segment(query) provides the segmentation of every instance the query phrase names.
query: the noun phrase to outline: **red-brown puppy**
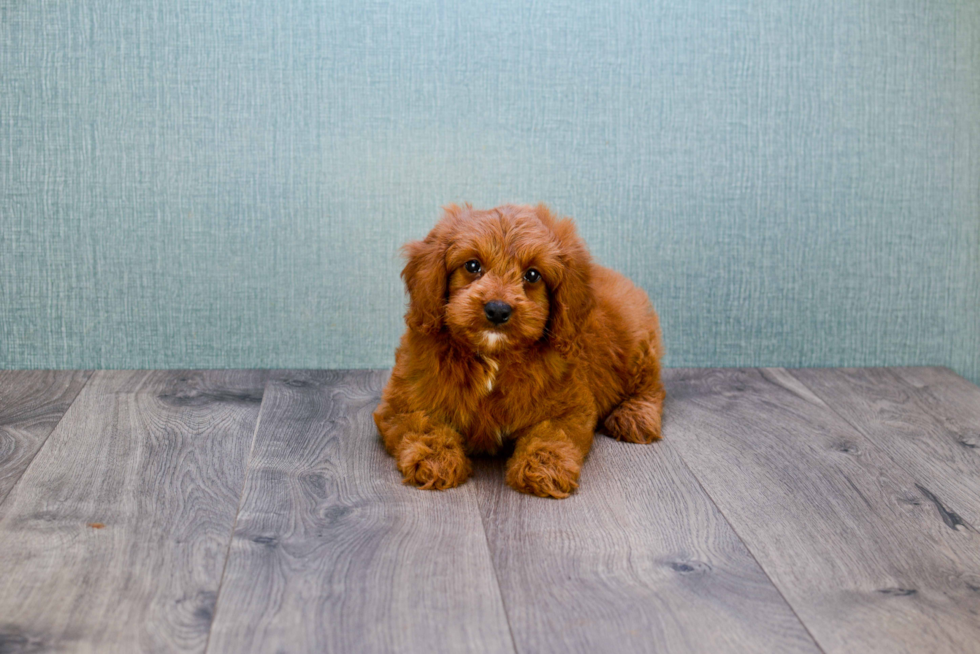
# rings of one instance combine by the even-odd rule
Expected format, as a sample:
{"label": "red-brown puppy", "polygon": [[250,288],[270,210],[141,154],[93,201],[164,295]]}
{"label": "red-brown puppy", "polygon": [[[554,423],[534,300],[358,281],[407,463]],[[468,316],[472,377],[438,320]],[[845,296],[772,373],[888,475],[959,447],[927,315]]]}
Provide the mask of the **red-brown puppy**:
{"label": "red-brown puppy", "polygon": [[468,452],[495,452],[508,440],[516,443],[507,467],[507,483],[520,492],[556,498],[566,497],[575,489],[598,422],[614,438],[645,444],[660,438],[662,406],[665,394],[660,378],[661,336],[658,318],[645,293],[622,275],[593,262],[571,219],[556,219],[547,208],[507,205],[486,211],[452,205],[425,239],[404,246],[408,260],[402,274],[410,296],[406,331],[396,352],[396,363],[373,418],[405,481],[425,489],[447,489],[463,483],[471,472]]}

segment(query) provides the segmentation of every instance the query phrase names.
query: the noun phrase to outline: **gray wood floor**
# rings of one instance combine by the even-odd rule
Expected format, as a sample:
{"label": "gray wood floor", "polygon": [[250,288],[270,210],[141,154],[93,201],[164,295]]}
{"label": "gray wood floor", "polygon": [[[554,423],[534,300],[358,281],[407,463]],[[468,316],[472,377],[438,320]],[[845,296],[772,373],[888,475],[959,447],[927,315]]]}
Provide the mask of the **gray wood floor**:
{"label": "gray wood floor", "polygon": [[576,494],[562,502],[523,496],[504,486],[502,460],[478,460],[473,480],[449,492],[424,492],[403,485],[370,420],[387,373],[379,371],[0,371],[0,652],[654,652],[980,652],[980,389],[943,368],[894,369],[733,369],[668,371],[663,442],[643,447],[597,438]]}

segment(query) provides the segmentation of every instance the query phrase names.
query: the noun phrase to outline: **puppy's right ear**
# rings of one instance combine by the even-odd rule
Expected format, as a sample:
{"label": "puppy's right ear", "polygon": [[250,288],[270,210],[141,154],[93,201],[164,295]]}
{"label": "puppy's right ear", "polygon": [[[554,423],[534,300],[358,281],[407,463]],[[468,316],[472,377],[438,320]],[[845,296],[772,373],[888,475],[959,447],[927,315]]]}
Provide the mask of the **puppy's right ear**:
{"label": "puppy's right ear", "polygon": [[449,235],[461,209],[455,205],[449,205],[445,210],[444,216],[424,240],[407,243],[401,250],[408,260],[401,274],[411,299],[405,321],[409,328],[428,334],[436,333],[442,329],[446,304],[447,282],[446,252],[450,244]]}

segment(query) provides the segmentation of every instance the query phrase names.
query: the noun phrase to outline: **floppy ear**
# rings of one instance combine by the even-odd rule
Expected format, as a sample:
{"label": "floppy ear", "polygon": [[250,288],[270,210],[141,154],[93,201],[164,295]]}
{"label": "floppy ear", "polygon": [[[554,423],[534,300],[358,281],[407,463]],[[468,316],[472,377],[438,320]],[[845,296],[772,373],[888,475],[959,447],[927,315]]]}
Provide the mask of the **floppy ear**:
{"label": "floppy ear", "polygon": [[424,240],[407,243],[402,250],[408,260],[401,274],[411,299],[405,321],[410,328],[428,334],[439,332],[443,325],[447,288],[446,252],[450,243],[448,236],[449,223],[455,219],[460,209],[454,205],[449,205],[443,218],[433,229]]}
{"label": "floppy ear", "polygon": [[[567,218],[556,221],[550,217],[553,231],[559,243],[559,257],[562,264],[562,277],[553,290],[550,323],[550,332],[553,345],[561,354],[568,354],[572,349],[583,324],[594,308],[594,301],[591,285],[591,257],[584,243],[577,233],[573,221]],[[547,212],[546,208],[538,207],[539,215],[542,209]]]}

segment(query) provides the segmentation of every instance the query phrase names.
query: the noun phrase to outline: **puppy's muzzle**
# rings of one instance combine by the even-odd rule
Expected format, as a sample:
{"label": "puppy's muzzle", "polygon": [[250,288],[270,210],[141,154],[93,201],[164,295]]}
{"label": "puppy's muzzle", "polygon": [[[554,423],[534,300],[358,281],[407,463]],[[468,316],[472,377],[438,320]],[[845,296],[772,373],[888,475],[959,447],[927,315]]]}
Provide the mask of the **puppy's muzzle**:
{"label": "puppy's muzzle", "polygon": [[485,314],[488,320],[495,325],[500,325],[506,323],[509,319],[513,310],[510,305],[498,300],[494,300],[485,304]]}

